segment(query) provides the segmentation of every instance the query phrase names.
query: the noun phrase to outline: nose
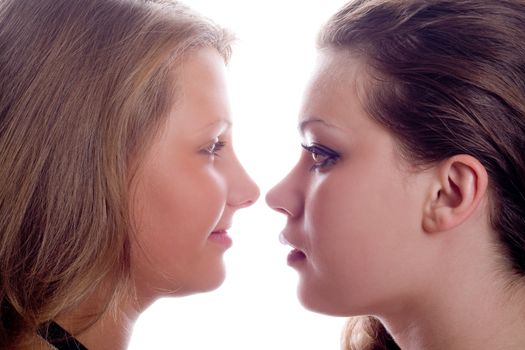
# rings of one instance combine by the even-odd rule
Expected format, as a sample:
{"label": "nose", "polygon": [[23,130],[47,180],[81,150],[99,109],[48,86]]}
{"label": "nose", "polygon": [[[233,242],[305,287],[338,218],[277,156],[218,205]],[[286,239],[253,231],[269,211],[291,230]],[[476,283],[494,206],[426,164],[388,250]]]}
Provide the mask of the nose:
{"label": "nose", "polygon": [[295,218],[300,216],[303,210],[304,199],[302,201],[303,193],[301,190],[301,186],[300,179],[295,176],[296,167],[282,180],[269,191],[266,196],[266,203],[273,209],[290,217]]}
{"label": "nose", "polygon": [[237,170],[232,173],[229,182],[230,182],[229,186],[228,205],[237,208],[242,208],[247,207],[256,202],[260,195],[259,187],[256,184],[236,158],[235,161]]}

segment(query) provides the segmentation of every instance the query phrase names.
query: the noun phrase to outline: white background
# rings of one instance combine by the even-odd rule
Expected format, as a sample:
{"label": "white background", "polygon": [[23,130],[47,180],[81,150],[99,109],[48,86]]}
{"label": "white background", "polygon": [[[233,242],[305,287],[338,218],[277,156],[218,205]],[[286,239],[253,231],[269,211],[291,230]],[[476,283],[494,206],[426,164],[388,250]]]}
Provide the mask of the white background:
{"label": "white background", "polygon": [[235,245],[224,255],[228,274],[225,283],[217,290],[209,293],[185,297],[159,300],[143,314],[135,326],[129,349],[226,350],[320,350],[339,349],[340,336],[345,320],[313,313],[303,309],[296,298],[297,273],[285,264],[288,248],[279,243],[278,236],[285,224],[285,217],[267,208],[264,199],[266,192],[288,172],[299,156],[300,142],[296,129],[296,121],[304,89],[315,61],[315,40],[318,29],[345,1],[341,0],[319,0],[311,1],[289,0],[242,1],[238,0],[187,0],[186,4],[235,33],[238,38],[228,70],[234,126],[234,146],[242,163],[261,188],[261,197],[255,205],[236,214],[230,233]]}

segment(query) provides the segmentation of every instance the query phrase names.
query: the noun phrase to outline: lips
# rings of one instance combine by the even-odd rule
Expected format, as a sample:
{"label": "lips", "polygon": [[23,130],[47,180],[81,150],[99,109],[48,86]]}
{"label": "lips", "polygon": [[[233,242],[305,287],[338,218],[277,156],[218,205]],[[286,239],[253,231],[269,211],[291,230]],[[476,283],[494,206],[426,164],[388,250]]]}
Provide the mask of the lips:
{"label": "lips", "polygon": [[293,248],[290,252],[287,257],[287,261],[289,265],[294,265],[303,261],[306,260],[306,254],[300,249],[295,246],[295,244],[291,243],[289,239],[286,237],[285,233],[281,233],[279,237],[279,240],[282,244],[290,246]]}
{"label": "lips", "polygon": [[214,242],[228,247],[232,245],[232,240],[228,235],[228,233],[226,229],[218,229],[216,230],[215,230],[210,234],[208,239]]}
{"label": "lips", "polygon": [[221,223],[223,224],[218,224],[214,230],[210,233],[210,237],[212,235],[222,235],[227,234],[231,226],[231,224],[227,223]]}
{"label": "lips", "polygon": [[220,230],[216,230],[211,233],[212,234],[227,234],[227,230],[225,229],[218,229]]}
{"label": "lips", "polygon": [[292,265],[296,263],[298,263],[305,260],[306,258],[306,256],[304,252],[300,250],[296,249],[292,249],[294,250],[291,250],[287,257],[287,260],[288,264]]}

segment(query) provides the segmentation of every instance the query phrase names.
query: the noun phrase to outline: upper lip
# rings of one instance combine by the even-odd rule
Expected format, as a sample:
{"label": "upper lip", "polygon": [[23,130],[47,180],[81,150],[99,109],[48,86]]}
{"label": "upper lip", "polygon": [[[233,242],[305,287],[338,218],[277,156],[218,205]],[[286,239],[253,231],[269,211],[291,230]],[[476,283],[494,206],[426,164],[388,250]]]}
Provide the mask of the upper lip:
{"label": "upper lip", "polygon": [[291,246],[291,247],[302,251],[302,249],[297,246],[299,245],[296,244],[288,237],[286,232],[281,232],[281,233],[279,236],[279,240],[282,244]]}
{"label": "upper lip", "polygon": [[281,234],[279,236],[279,242],[284,245],[291,245],[289,241],[285,236],[283,232],[281,232]]}
{"label": "upper lip", "polygon": [[227,232],[230,228],[232,226],[228,225],[226,226],[221,228],[217,228],[212,231],[212,233],[223,232]]}

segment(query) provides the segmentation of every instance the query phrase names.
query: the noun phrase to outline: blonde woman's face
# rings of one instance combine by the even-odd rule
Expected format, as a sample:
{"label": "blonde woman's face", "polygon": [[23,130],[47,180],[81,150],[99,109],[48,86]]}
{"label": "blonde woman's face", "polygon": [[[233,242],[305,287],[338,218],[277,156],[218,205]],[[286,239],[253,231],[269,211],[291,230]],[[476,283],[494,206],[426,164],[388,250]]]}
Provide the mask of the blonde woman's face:
{"label": "blonde woman's face", "polygon": [[303,305],[315,311],[336,315],[367,314],[384,311],[383,307],[399,306],[402,298],[409,296],[421,272],[426,272],[421,265],[423,250],[419,250],[423,237],[419,239],[422,199],[420,175],[409,174],[407,167],[395,150],[396,145],[391,135],[365,113],[357,96],[359,85],[358,73],[364,66],[340,53],[327,52],[321,55],[318,68],[307,90],[299,121],[304,149],[298,162],[288,175],[267,194],[267,201],[270,207],[287,215],[287,224],[281,236],[293,248],[287,262],[299,272],[300,280],[298,294]]}
{"label": "blonde woman's face", "polygon": [[230,113],[225,83],[223,59],[213,49],[201,49],[187,56],[176,72],[177,86],[177,96],[165,127],[148,151],[132,190],[133,206],[137,234],[132,246],[132,269],[139,296],[149,297],[167,295],[179,295],[210,290],[219,286],[224,278],[223,254],[232,244],[227,232],[231,225],[234,212],[255,202],[259,195],[259,189],[248,176],[236,157],[232,146]]}

